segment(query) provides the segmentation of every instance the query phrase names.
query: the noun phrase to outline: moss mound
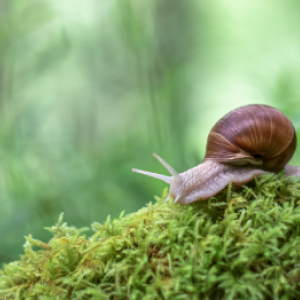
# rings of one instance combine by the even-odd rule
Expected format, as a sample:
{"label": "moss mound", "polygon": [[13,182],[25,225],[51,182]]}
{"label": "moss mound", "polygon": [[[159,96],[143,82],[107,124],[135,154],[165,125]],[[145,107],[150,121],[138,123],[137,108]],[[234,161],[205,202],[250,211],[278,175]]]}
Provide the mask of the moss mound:
{"label": "moss mound", "polygon": [[294,178],[283,178],[283,176],[266,175],[238,190],[233,190],[230,186],[217,197],[185,206],[176,205],[171,202],[164,204],[163,200],[166,196],[166,190],[156,204],[150,204],[136,213],[123,216],[113,220],[109,219],[103,224],[97,223],[91,224],[96,233],[88,239],[82,233],[83,229],[79,230],[64,223],[62,214],[57,224],[51,228],[45,228],[53,232],[54,236],[47,244],[30,237],[26,237],[25,251],[20,260],[5,265],[0,275],[0,299],[7,299],[179,299],[300,299],[300,182]]}

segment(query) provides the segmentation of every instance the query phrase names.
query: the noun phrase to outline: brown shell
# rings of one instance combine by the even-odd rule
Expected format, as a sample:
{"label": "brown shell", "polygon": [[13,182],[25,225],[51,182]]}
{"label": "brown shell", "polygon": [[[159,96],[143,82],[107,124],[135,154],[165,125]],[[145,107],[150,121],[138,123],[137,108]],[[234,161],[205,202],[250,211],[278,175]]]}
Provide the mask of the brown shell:
{"label": "brown shell", "polygon": [[212,159],[231,164],[247,164],[260,165],[262,169],[272,172],[280,172],[291,158],[295,152],[296,146],[296,136],[294,127],[290,120],[280,111],[272,107],[265,105],[248,105],[237,109],[230,112],[217,122],[210,132],[207,140],[206,153],[204,160]]}

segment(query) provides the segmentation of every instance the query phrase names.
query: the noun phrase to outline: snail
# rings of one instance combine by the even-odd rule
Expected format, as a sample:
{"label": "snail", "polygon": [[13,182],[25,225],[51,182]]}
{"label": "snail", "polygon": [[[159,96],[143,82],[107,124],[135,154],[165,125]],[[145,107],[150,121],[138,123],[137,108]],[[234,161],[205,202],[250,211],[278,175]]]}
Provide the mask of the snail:
{"label": "snail", "polygon": [[200,200],[205,200],[217,194],[227,186],[231,181],[234,185],[241,185],[252,180],[257,176],[269,173],[278,173],[284,169],[285,176],[295,175],[300,177],[300,167],[286,165],[294,154],[296,147],[296,135],[294,127],[291,121],[280,111],[270,106],[269,105],[249,105],[238,108],[228,113],[215,124],[208,135],[205,157],[200,165],[179,174],[167,163],[155,153],[153,154],[170,173],[173,176],[167,176],[136,169],[132,169],[132,171],[144,174],[164,181],[170,184],[169,195],[165,201],[172,197],[175,203],[184,204],[188,204]]}

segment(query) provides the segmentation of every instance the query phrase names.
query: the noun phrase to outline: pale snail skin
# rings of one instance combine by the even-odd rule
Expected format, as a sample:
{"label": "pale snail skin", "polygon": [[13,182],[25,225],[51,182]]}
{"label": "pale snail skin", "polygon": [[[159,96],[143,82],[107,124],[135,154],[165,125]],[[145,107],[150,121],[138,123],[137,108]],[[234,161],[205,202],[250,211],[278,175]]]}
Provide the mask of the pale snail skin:
{"label": "pale snail skin", "polygon": [[166,200],[173,198],[175,203],[182,204],[188,204],[200,200],[205,200],[217,194],[227,186],[231,182],[235,185],[241,185],[251,180],[260,175],[270,173],[278,173],[284,169],[285,176],[295,175],[300,177],[300,167],[286,165],[294,154],[296,147],[296,134],[292,123],[283,113],[272,107],[264,105],[248,105],[232,111],[218,121],[209,133],[205,157],[202,164],[179,174],[161,158],[157,154],[153,154],[166,168],[170,172],[172,176],[167,176],[132,168],[132,172],[136,172],[160,179],[170,184],[169,196]]}

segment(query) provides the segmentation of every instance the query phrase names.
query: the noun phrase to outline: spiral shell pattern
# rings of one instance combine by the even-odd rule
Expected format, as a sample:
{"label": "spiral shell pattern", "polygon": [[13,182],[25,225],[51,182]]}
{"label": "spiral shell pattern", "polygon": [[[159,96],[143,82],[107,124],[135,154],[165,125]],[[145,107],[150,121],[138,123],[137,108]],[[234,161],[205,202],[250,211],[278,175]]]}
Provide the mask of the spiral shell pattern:
{"label": "spiral shell pattern", "polygon": [[261,169],[272,172],[280,172],[291,158],[295,152],[296,146],[296,136],[294,127],[291,121],[280,111],[272,107],[265,105],[249,105],[238,108],[232,111],[227,114],[214,125],[208,136],[205,156],[204,161],[212,159],[224,163],[240,165],[253,165],[260,166]]}

